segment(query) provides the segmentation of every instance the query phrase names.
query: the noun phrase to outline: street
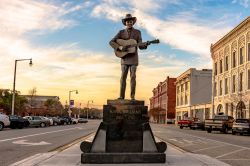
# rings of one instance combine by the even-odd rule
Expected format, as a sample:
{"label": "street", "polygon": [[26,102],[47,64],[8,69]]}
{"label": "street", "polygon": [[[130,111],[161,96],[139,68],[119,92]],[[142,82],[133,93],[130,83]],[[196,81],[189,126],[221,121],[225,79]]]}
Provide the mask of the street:
{"label": "street", "polygon": [[96,131],[98,126],[99,126],[100,120],[89,120],[89,123],[83,123],[74,125],[56,126],[52,126],[44,128],[37,128],[15,129],[10,129],[6,128],[6,129],[0,132],[0,165],[5,166],[11,164],[38,153],[43,153],[47,152],[52,151],[60,147],[70,143],[75,140],[87,135]]}
{"label": "street", "polygon": [[191,130],[187,128],[181,129],[175,125],[157,124],[151,124],[152,129],[155,136],[178,147],[183,150],[188,152],[207,155],[234,166],[249,166],[250,158],[249,156],[250,152],[250,135],[246,136],[232,135],[231,133],[227,134],[221,134],[220,132],[208,133],[206,131],[198,130]]}
{"label": "street", "polygon": [[[44,153],[56,150],[78,139],[91,134],[96,131],[101,121],[99,120],[90,120],[88,123],[72,125],[58,126],[53,126],[45,128],[28,128],[20,130],[18,129],[6,129],[0,132],[0,165],[3,166],[11,164],[37,154],[40,153]],[[222,134],[218,132],[210,133],[201,130],[179,129],[176,125],[156,124],[151,124],[153,132],[156,137],[176,146],[177,149],[182,149],[182,151],[206,155],[232,165],[248,166],[250,161],[249,155],[250,151],[250,136],[243,136],[227,134]]]}

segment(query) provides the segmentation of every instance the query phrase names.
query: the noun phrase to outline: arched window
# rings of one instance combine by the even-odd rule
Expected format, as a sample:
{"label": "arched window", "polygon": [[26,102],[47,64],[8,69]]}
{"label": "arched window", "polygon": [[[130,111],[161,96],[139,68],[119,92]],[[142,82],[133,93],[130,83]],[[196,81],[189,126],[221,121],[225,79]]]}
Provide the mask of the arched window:
{"label": "arched window", "polygon": [[246,118],[246,109],[245,105],[243,101],[241,101],[237,104],[236,109],[236,118]]}
{"label": "arched window", "polygon": [[222,104],[219,104],[217,107],[217,114],[224,111],[223,110]]}

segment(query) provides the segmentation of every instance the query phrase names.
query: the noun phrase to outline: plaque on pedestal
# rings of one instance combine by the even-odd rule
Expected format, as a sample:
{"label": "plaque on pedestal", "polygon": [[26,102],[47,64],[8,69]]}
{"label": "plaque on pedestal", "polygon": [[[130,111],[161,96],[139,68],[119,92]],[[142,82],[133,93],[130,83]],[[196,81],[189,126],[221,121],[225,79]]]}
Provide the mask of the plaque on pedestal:
{"label": "plaque on pedestal", "polygon": [[81,162],[84,163],[152,163],[164,163],[166,159],[165,155],[165,151],[167,147],[166,142],[160,142],[156,143],[152,132],[149,123],[147,112],[147,106],[144,106],[144,101],[130,100],[108,100],[106,105],[104,105],[103,110],[103,119],[94,138],[93,142],[82,142],[80,147],[83,152],[81,156]]}

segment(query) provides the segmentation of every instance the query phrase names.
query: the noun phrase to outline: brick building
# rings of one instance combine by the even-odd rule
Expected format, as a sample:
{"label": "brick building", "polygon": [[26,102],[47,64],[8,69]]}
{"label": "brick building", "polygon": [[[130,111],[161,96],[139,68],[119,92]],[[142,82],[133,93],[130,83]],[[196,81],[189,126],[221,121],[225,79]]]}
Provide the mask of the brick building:
{"label": "brick building", "polygon": [[172,78],[168,77],[164,81],[159,83],[157,87],[153,89],[153,97],[150,98],[150,120],[151,122],[164,123],[169,119],[175,119],[175,115],[176,95],[176,88],[175,86],[176,78]]}

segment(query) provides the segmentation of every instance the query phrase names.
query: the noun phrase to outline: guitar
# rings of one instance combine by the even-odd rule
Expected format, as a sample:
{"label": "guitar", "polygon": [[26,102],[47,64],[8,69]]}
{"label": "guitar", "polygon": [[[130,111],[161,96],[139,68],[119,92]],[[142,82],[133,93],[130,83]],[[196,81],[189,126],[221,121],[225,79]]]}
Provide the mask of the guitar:
{"label": "guitar", "polygon": [[125,51],[115,50],[115,55],[120,58],[122,58],[128,54],[131,53],[135,53],[136,49],[137,46],[144,45],[146,44],[147,46],[151,44],[156,44],[160,43],[159,39],[154,40],[140,43],[137,43],[137,41],[133,39],[124,40],[122,39],[117,39],[116,42],[118,44],[121,46],[125,47],[127,50]]}

